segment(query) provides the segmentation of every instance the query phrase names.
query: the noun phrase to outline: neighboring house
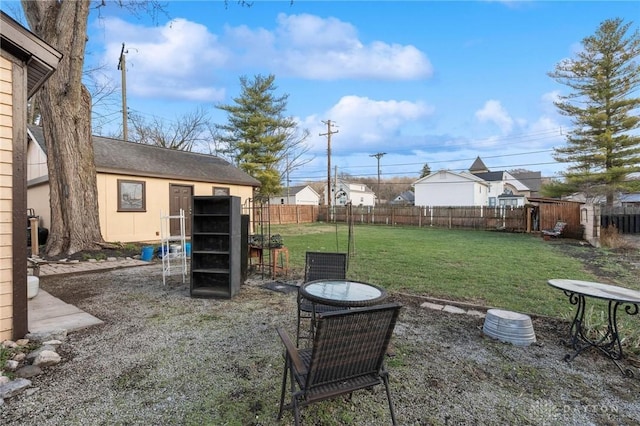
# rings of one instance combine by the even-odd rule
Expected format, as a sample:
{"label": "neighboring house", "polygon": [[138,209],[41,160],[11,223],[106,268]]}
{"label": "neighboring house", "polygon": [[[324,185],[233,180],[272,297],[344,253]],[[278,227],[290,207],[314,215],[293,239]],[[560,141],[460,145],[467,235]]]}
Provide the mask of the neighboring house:
{"label": "neighboring house", "polygon": [[620,196],[620,200],[621,206],[626,207],[640,207],[640,193],[629,193],[625,194],[621,194]]}
{"label": "neighboring house", "polygon": [[418,180],[411,185],[414,187],[415,201],[415,206],[484,206],[488,205],[489,190],[489,184],[482,179],[468,172],[456,172],[445,170],[439,170]]}
{"label": "neighboring house", "polygon": [[270,204],[295,205],[319,205],[320,199],[320,195],[312,188],[308,185],[303,186],[296,186],[285,188],[283,188],[282,194],[270,198]]}
{"label": "neighboring house", "polygon": [[26,178],[26,152],[27,148],[26,123],[27,102],[53,73],[57,67],[62,57],[60,53],[0,10],[0,210],[0,341],[21,339],[28,332],[26,227],[27,223]]}
{"label": "neighboring house", "polygon": [[[185,213],[186,236],[191,235],[191,196],[220,195],[232,195],[240,197],[242,204],[253,197],[254,189],[260,185],[259,181],[222,159],[211,155],[176,150],[115,139],[93,136],[100,224],[103,239],[110,242],[143,242],[160,240],[161,214],[177,215],[181,208]],[[50,227],[49,186],[46,165],[46,152],[42,128],[35,126],[28,126],[29,142],[27,153],[28,165],[28,207],[33,208],[42,221],[42,226]],[[172,229],[172,235],[180,234],[178,229]],[[178,227],[178,221],[171,221],[173,226]]]}
{"label": "neighboring house", "polygon": [[488,206],[502,205],[519,207],[525,205],[526,197],[531,195],[529,188],[509,173],[505,171],[492,172],[474,173],[475,176],[482,179],[489,184]]}
{"label": "neighboring house", "polygon": [[390,204],[397,205],[414,205],[415,197],[414,193],[412,191],[408,190],[403,192],[393,199],[390,203]]}
{"label": "neighboring house", "polygon": [[[478,156],[467,172],[456,172],[441,170],[422,178],[414,183],[415,205],[430,206],[509,206],[520,207],[525,205],[532,192],[531,188],[522,182],[513,175],[505,171],[491,172]],[[531,185],[539,189],[540,185],[539,172],[529,172],[519,174],[528,179]]]}
{"label": "neighboring house", "polygon": [[326,205],[327,201],[326,193],[331,193],[333,198],[332,201],[332,205],[339,206],[348,204],[350,202],[355,206],[374,206],[376,197],[374,192],[365,184],[348,182],[338,178],[331,191],[327,191],[327,187],[325,185],[325,195],[324,200]]}
{"label": "neighboring house", "polygon": [[511,175],[524,185],[529,189],[530,193],[527,197],[539,197],[542,184],[542,177],[540,171],[528,171],[526,172],[511,172]]}
{"label": "neighboring house", "polygon": [[[590,204],[601,205],[606,205],[606,195],[601,195],[601,194],[590,196],[585,195],[583,192],[578,192],[561,198],[564,200],[569,201],[573,201]],[[640,206],[640,193],[617,193],[614,198],[613,207],[636,207]]]}

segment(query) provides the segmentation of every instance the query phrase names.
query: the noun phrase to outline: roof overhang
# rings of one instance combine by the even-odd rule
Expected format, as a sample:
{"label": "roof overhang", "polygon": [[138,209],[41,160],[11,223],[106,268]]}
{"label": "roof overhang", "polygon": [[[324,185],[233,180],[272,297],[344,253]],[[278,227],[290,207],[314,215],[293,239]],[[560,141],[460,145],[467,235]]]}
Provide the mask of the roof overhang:
{"label": "roof overhang", "polygon": [[27,66],[28,71],[27,96],[31,98],[56,69],[63,55],[44,41],[29,31],[5,13],[0,10],[0,44],[4,50],[24,62]]}

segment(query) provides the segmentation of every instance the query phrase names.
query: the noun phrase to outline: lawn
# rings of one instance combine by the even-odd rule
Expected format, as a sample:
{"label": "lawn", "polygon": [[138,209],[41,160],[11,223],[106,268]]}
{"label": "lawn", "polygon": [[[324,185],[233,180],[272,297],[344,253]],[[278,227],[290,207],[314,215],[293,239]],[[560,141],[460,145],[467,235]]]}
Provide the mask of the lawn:
{"label": "lawn", "polygon": [[535,235],[483,231],[361,225],[354,228],[350,239],[347,224],[314,223],[301,225],[271,226],[271,234],[280,233],[290,253],[290,264],[294,271],[303,274],[305,251],[347,251],[351,239],[352,254],[348,271],[348,278],[373,283],[394,291],[467,302],[526,313],[568,318],[573,308],[561,292],[550,287],[546,281],[552,278],[566,278],[599,281],[598,277],[586,270],[580,259],[565,254],[557,243],[547,242]]}

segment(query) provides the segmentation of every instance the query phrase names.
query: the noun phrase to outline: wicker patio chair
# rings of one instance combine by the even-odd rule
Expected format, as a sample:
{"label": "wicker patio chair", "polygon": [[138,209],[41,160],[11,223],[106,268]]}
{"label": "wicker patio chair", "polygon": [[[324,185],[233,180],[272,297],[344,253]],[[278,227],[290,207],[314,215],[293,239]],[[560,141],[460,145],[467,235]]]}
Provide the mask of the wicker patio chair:
{"label": "wicker patio chair", "polygon": [[[300,409],[310,404],[358,390],[384,384],[390,410],[392,423],[396,426],[396,419],[389,384],[388,373],[384,367],[384,358],[402,305],[395,303],[319,314],[311,348],[301,349],[295,347],[286,332],[279,327],[277,331],[285,347],[285,364],[282,383],[280,407],[278,418],[280,420],[285,409],[292,409],[296,425],[300,425]],[[290,403],[284,404],[288,377],[290,382]]]}
{"label": "wicker patio chair", "polygon": [[[320,252],[306,252],[305,271],[304,282],[307,282],[322,279],[346,279],[347,265],[347,258],[346,253]],[[309,333],[305,334],[301,334],[301,322],[306,319],[313,321],[314,306],[312,302],[302,297],[298,291],[297,329],[296,344],[299,344],[300,339],[310,339],[312,333],[313,325],[311,322],[308,327]],[[345,309],[326,305],[315,304],[315,313],[319,313]]]}

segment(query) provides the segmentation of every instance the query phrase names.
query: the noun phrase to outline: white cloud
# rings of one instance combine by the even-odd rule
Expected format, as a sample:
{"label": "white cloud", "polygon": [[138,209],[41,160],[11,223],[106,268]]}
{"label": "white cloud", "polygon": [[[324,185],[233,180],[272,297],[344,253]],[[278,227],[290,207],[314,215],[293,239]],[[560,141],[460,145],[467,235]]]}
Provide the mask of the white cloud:
{"label": "white cloud", "polygon": [[475,116],[481,123],[489,122],[498,126],[503,134],[507,134],[513,129],[514,121],[498,100],[488,100],[484,105],[482,109],[476,111]]}
{"label": "white cloud", "polygon": [[[344,152],[360,152],[393,147],[396,151],[411,149],[411,145],[416,143],[415,139],[402,133],[402,129],[417,123],[425,119],[433,113],[433,108],[421,102],[388,100],[384,101],[355,96],[343,96],[330,110],[326,112],[325,117],[330,117],[339,133],[333,136],[335,153]],[[312,137],[310,142],[315,153],[326,151],[326,139],[314,136],[328,131],[326,127],[322,125],[321,120],[326,120],[315,115],[305,118],[303,125],[311,130]]]}
{"label": "white cloud", "polygon": [[429,78],[432,74],[433,69],[426,55],[413,46],[409,45],[390,44],[382,41],[375,41],[365,45],[358,38],[356,29],[350,24],[334,18],[323,18],[309,14],[293,15],[279,14],[277,21],[277,27],[272,33],[261,28],[252,30],[245,26],[232,28],[226,27],[224,40],[234,46],[243,46],[243,53],[239,59],[243,64],[266,67],[276,74],[317,80],[356,79],[371,79],[400,80]]}
{"label": "white cloud", "polygon": [[[354,79],[406,80],[429,78],[433,73],[432,67],[426,55],[411,45],[390,44],[383,41],[375,41],[365,44],[359,40],[356,29],[350,24],[334,18],[323,18],[309,14],[295,15],[279,14],[275,29],[251,28],[245,25],[234,27],[226,26],[220,36],[212,33],[203,25],[183,19],[176,19],[162,26],[150,27],[129,23],[117,18],[107,18],[100,21],[106,43],[102,61],[109,64],[119,57],[122,40],[126,41],[127,77],[128,93],[147,97],[161,95],[166,98],[213,102],[223,100],[224,90],[216,86],[220,82],[215,78],[223,72],[265,72],[277,75],[319,80]],[[119,81],[120,77],[115,70],[110,70],[112,80]]]}
{"label": "white cloud", "polygon": [[[182,19],[176,19],[162,26],[148,28],[131,24],[116,18],[108,18],[103,21],[106,40],[126,40],[127,90],[129,94],[134,96],[168,98],[211,102],[223,100],[225,89],[215,87],[215,75],[214,70],[223,67],[228,62],[230,54],[225,47],[220,45],[216,36],[210,33],[205,26]],[[122,46],[120,42],[108,42],[105,46],[103,61],[110,63],[119,57]],[[111,78],[120,78],[114,73]]]}

